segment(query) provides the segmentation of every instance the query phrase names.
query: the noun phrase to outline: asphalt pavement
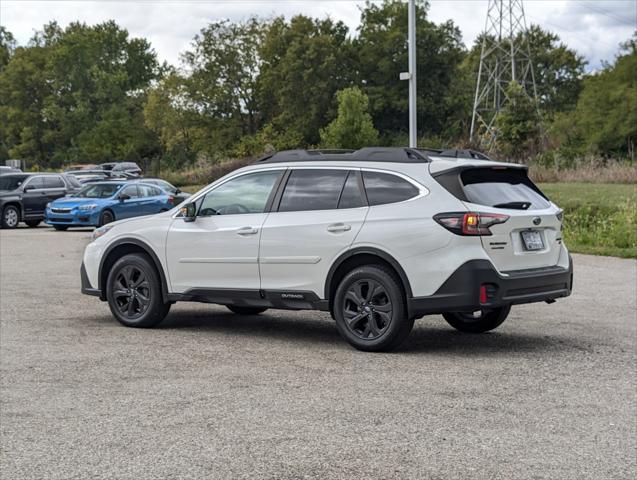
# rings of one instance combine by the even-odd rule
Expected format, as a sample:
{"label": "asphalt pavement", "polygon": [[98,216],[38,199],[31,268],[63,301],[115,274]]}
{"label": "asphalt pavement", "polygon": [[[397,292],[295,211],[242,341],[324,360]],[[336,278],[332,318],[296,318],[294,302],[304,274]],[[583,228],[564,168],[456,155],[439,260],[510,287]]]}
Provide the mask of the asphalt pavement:
{"label": "asphalt pavement", "polygon": [[58,232],[44,227],[0,232],[0,479],[294,479],[298,478],[337,479],[637,479],[637,261],[574,254],[575,288],[572,296],[554,303],[514,307],[508,320],[496,332],[480,335],[461,334],[449,327],[439,315],[419,319],[403,349],[389,354],[360,353],[341,340],[329,315],[319,312],[268,311],[260,316],[238,316],[219,306],[177,303],[160,329],[125,329],[113,319],[106,304],[80,293],[79,267],[89,231]]}

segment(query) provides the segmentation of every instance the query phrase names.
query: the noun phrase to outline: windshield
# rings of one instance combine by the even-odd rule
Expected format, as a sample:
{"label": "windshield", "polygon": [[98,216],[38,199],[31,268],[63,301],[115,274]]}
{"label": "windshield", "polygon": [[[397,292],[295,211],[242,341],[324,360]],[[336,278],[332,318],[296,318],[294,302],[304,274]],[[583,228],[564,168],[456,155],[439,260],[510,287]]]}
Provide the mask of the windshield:
{"label": "windshield", "polygon": [[26,179],[28,175],[4,175],[0,177],[0,190],[4,190],[9,191],[17,189]]}
{"label": "windshield", "polygon": [[121,188],[122,184],[94,184],[86,187],[75,195],[76,197],[89,198],[108,198],[112,196]]}

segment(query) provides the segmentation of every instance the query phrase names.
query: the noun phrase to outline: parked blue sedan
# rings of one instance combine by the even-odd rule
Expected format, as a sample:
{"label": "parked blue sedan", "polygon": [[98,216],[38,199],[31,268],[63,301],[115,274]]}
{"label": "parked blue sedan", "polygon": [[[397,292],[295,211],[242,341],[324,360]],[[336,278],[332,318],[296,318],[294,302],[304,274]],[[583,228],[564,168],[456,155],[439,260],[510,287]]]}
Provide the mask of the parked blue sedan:
{"label": "parked blue sedan", "polygon": [[45,215],[45,223],[51,225],[57,230],[65,230],[70,227],[100,226],[117,220],[139,216],[154,214],[173,208],[173,197],[157,186],[141,182],[129,183],[122,181],[106,181],[91,184],[72,196],[64,197],[47,204]]}

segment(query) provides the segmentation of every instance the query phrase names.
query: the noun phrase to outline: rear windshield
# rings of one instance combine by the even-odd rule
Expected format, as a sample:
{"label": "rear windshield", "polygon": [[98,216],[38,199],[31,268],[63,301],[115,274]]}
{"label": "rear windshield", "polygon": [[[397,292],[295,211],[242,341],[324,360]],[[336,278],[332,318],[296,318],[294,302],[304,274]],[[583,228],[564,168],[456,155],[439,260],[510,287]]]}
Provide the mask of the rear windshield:
{"label": "rear windshield", "polygon": [[545,209],[550,206],[548,199],[528,177],[525,169],[501,168],[473,168],[459,172],[447,173],[437,176],[437,180],[459,199],[475,204],[500,208],[527,210]]}

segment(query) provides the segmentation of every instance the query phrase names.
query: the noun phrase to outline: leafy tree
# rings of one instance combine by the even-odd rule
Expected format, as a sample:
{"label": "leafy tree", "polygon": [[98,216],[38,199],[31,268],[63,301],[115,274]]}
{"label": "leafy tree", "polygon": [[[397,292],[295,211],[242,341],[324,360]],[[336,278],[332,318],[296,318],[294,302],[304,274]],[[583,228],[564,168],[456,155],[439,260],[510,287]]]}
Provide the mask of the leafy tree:
{"label": "leafy tree", "polygon": [[329,148],[359,149],[365,146],[370,146],[378,143],[378,132],[374,127],[371,116],[368,111],[369,101],[366,95],[357,87],[342,89],[337,93],[338,103],[338,117],[320,132],[322,146]]}
{"label": "leafy tree", "polygon": [[4,27],[0,25],[0,72],[8,64],[11,57],[16,47],[16,43],[14,38],[11,32],[10,32]]}
{"label": "leafy tree", "polygon": [[316,144],[319,140],[319,131],[335,114],[334,94],[351,83],[353,64],[352,60],[353,52],[347,28],[342,22],[334,22],[330,19],[317,20],[301,15],[293,17],[288,23],[283,17],[276,18],[270,23],[260,50],[262,64],[258,82],[259,94],[259,103],[264,123],[272,123],[275,130],[294,130],[305,144]]}
{"label": "leafy tree", "polygon": [[147,86],[160,73],[155,55],[146,39],[128,38],[128,33],[110,21],[92,27],[79,23],[73,23],[63,30],[54,22],[47,25],[33,37],[28,47],[19,47],[0,75],[0,119],[10,124],[1,131],[11,155],[44,165],[58,166],[67,161],[98,161],[132,159],[138,160],[156,154],[157,145],[149,131],[145,129],[141,113]]}
{"label": "leafy tree", "polygon": [[624,44],[622,52],[613,65],[608,65],[604,70],[585,79],[580,97],[574,110],[558,118],[554,126],[555,135],[559,144],[576,150],[600,153],[607,155],[611,153],[634,156],[634,146],[637,139],[637,32],[633,38]]}
{"label": "leafy tree", "polygon": [[[406,130],[408,115],[408,83],[399,81],[399,74],[408,68],[407,21],[408,12],[406,3],[399,0],[386,0],[381,4],[368,1],[362,11],[358,37],[353,42],[358,55],[359,80],[369,98],[374,123],[382,133]],[[467,115],[466,96],[459,95],[459,67],[465,53],[459,29],[450,21],[437,25],[427,19],[428,3],[422,0],[417,1],[417,62],[418,126],[420,136],[440,133]]]}
{"label": "leafy tree", "polygon": [[182,56],[191,73],[188,79],[190,95],[193,101],[197,103],[204,114],[223,119],[236,124],[238,130],[234,136],[255,133],[259,125],[256,91],[256,85],[261,63],[258,48],[262,42],[267,25],[255,18],[251,18],[245,22],[235,24],[228,21],[213,22],[203,29],[193,40],[191,49]]}
{"label": "leafy tree", "polygon": [[530,153],[536,153],[540,133],[536,103],[518,82],[511,82],[505,91],[508,100],[504,105],[496,119],[497,136],[496,140],[498,150],[505,155],[518,159],[522,158]]}

